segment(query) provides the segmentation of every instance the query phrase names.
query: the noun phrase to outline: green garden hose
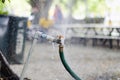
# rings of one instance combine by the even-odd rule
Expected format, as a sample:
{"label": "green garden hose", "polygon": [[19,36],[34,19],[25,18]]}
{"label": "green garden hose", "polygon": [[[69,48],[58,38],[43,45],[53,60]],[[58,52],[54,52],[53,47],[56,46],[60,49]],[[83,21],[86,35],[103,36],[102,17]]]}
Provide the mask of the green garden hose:
{"label": "green garden hose", "polygon": [[65,68],[75,80],[81,80],[72,70],[67,63],[65,59],[63,49],[63,45],[61,43],[59,46],[59,54],[61,61]]}

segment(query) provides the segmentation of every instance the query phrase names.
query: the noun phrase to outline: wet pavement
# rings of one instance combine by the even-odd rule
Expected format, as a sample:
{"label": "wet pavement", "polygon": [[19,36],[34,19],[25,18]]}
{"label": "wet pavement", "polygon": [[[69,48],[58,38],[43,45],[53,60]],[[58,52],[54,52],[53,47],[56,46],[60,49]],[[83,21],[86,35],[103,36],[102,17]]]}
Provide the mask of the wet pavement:
{"label": "wet pavement", "polygon": [[[78,74],[82,80],[116,80],[119,78],[120,74],[120,62],[119,64],[120,58],[120,50],[117,48],[110,49],[106,47],[96,46],[98,47],[92,47],[91,45],[85,46],[84,46],[80,44],[67,44],[64,49],[65,53],[65,56],[68,63],[76,74]],[[37,43],[32,54],[32,56],[26,72],[25,75],[25,77],[27,77],[33,80],[74,80],[65,69],[62,64],[59,57],[58,49],[58,45],[53,46],[51,43]],[[20,76],[23,66],[22,64],[18,65],[11,65],[11,68]],[[25,55],[25,60],[28,53],[31,43],[32,42],[26,42]]]}

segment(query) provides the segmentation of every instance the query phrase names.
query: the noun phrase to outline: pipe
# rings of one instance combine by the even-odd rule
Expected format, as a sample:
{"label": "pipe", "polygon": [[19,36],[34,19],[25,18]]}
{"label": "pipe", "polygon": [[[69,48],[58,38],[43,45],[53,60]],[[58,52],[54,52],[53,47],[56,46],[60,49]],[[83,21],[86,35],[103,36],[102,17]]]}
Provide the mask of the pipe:
{"label": "pipe", "polygon": [[61,43],[59,46],[59,55],[62,63],[65,68],[69,73],[75,80],[81,80],[72,70],[67,63],[65,59],[63,49],[63,45]]}
{"label": "pipe", "polygon": [[24,78],[26,71],[28,67],[29,62],[32,54],[33,49],[37,41],[38,36],[37,33],[35,33],[33,41],[31,45],[31,47],[29,51],[25,62],[20,76],[20,80],[24,80]]}

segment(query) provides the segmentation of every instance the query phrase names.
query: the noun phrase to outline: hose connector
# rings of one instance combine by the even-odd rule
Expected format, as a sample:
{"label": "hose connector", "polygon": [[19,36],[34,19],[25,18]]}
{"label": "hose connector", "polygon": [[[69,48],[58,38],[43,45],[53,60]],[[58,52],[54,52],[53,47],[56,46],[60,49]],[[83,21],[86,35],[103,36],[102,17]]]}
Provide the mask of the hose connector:
{"label": "hose connector", "polygon": [[59,44],[63,44],[64,42],[63,36],[60,35],[56,37],[51,36],[43,33],[39,31],[38,30],[35,34],[35,38],[39,38],[40,37],[49,41]]}
{"label": "hose connector", "polygon": [[53,42],[55,38],[49,35],[42,33],[44,32],[37,31],[35,35],[39,38],[40,37],[49,41]]}

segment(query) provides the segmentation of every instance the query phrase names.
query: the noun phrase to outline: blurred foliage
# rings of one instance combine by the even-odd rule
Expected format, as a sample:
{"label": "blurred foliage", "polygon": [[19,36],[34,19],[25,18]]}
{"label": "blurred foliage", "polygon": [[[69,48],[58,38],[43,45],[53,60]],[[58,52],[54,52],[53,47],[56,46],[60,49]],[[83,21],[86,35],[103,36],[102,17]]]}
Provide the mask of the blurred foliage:
{"label": "blurred foliage", "polygon": [[6,0],[2,0],[2,3],[6,2],[4,1]]}
{"label": "blurred foliage", "polygon": [[7,5],[7,10],[8,10],[10,15],[18,16],[22,16],[27,17],[29,16],[31,12],[31,8],[30,4],[28,4],[27,0],[19,0],[21,1],[15,0],[10,0],[12,1],[8,4]]}
{"label": "blurred foliage", "polygon": [[26,2],[30,0],[20,0],[22,1],[14,0],[0,0],[0,14],[3,15],[8,15],[21,16],[26,16],[24,17],[29,16],[31,8],[31,6]]}
{"label": "blurred foliage", "polygon": [[[0,2],[5,3],[6,0],[2,0],[0,0]],[[10,2],[10,0],[7,0],[8,1]]]}
{"label": "blurred foliage", "polygon": [[104,15],[107,7],[107,3],[106,5],[105,0],[88,0],[88,10],[89,12],[94,14],[95,16],[99,16]]}
{"label": "blurred foliage", "polygon": [[[86,13],[86,9],[88,12],[88,16],[92,15],[95,16],[104,16],[106,9],[106,5],[105,0],[60,0],[60,4],[63,6],[65,6],[63,7],[67,9],[65,10],[70,10],[68,12],[73,15],[81,15],[84,16],[82,15],[87,16],[85,15]],[[86,1],[88,2],[85,2]]]}
{"label": "blurred foliage", "polygon": [[[32,6],[30,7],[37,7],[39,9],[39,13],[41,9],[42,12],[48,12],[52,3],[57,2],[59,2],[56,4],[60,4],[61,8],[62,7],[64,14],[71,15],[71,16],[75,16],[79,17],[80,16],[84,16],[84,17],[86,16],[86,12],[88,12],[87,17],[91,16],[94,17],[102,17],[100,16],[104,17],[105,15],[105,13],[107,9],[107,5],[105,1],[107,0],[25,0],[26,1]],[[6,12],[5,9],[6,4],[9,4],[7,3],[14,0],[0,0],[0,14],[8,14],[7,10]],[[109,2],[114,0],[109,0],[111,1],[108,0],[108,3]],[[119,11],[118,9],[120,9],[120,8],[118,8],[116,9]],[[85,2],[87,1],[87,3]],[[50,6],[47,6],[48,5]]]}
{"label": "blurred foliage", "polygon": [[[40,11],[41,8],[43,8],[42,13],[43,11],[48,12],[44,10],[48,10],[51,8],[46,8],[46,5],[50,4],[48,3],[53,3],[58,1],[58,5],[59,3],[61,7],[62,7],[63,11],[69,15],[74,16],[72,15],[86,16],[86,8],[88,8],[89,9],[87,9],[89,13],[88,12],[88,17],[89,15],[96,16],[104,16],[106,9],[106,7],[105,0],[25,0],[33,7],[37,7]],[[87,1],[87,7],[86,6],[86,5],[85,1]]]}
{"label": "blurred foliage", "polygon": [[5,10],[6,6],[7,2],[6,4],[7,1],[10,2],[10,0],[0,0],[0,14],[5,15],[9,14],[7,13],[9,12]]}

